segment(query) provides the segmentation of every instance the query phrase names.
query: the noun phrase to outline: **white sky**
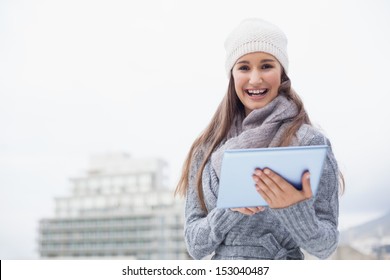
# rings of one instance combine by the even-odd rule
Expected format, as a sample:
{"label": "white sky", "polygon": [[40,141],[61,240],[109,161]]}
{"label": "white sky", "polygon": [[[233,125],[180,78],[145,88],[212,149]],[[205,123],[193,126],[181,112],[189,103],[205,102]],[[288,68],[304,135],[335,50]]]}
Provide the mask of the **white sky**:
{"label": "white sky", "polygon": [[38,219],[54,215],[54,197],[70,194],[68,178],[86,170],[89,154],[113,151],[129,152],[135,157],[160,156],[169,162],[171,174],[171,186],[177,182],[182,162],[193,140],[207,124],[226,90],[227,84],[224,69],[224,38],[243,18],[260,17],[279,25],[289,37],[290,76],[294,87],[301,96],[314,123],[323,129],[332,142],[336,156],[347,181],[346,193],[341,199],[341,227],[347,227],[389,210],[390,127],[387,123],[390,119],[388,78],[390,59],[390,3],[384,0],[359,1],[159,1],[34,0],[0,0],[0,259],[36,258]]}

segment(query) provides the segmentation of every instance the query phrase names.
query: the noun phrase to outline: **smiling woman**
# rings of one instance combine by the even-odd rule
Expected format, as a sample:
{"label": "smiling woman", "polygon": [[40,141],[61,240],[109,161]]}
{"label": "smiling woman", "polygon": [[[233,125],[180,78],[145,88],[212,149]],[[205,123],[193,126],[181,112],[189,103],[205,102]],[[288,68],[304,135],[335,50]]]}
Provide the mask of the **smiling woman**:
{"label": "smiling woman", "polygon": [[216,206],[222,158],[225,151],[229,149],[239,149],[282,146],[330,145],[329,140],[312,126],[301,100],[291,87],[291,82],[288,75],[287,39],[282,31],[276,26],[260,19],[246,19],[230,35],[225,42],[226,56],[226,71],[230,80],[227,92],[206,130],[194,142],[189,152],[176,192],[186,196],[185,227],[185,239],[190,256],[199,259],[213,253],[213,259],[303,259],[301,248],[320,258],[326,258],[336,249],[338,241],[338,206],[339,174],[336,160],[331,149],[328,149],[327,156],[317,194],[313,198],[308,171],[302,177],[302,191],[297,190],[283,178],[269,169],[253,170],[252,180],[259,196],[263,197],[269,206],[227,209],[217,209]]}
{"label": "smiling woman", "polygon": [[256,52],[254,53],[250,53],[240,58],[233,68],[232,73],[235,83],[235,90],[238,97],[244,106],[246,115],[247,115],[255,109],[258,109],[263,107],[273,100],[278,95],[278,90],[281,84],[282,71],[282,67],[278,61],[270,54],[262,52]]}

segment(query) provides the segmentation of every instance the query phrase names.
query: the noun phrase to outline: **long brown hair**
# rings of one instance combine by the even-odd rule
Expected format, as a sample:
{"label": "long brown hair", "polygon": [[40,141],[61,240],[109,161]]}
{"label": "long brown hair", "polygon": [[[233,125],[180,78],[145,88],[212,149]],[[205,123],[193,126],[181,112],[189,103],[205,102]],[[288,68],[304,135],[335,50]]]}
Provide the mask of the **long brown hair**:
{"label": "long brown hair", "polygon": [[[224,97],[207,127],[194,142],[191,147],[184,163],[182,173],[175,191],[175,195],[185,196],[187,192],[189,184],[189,175],[192,161],[201,150],[203,152],[201,165],[198,169],[196,176],[196,182],[199,201],[203,210],[207,212],[202,186],[202,174],[205,167],[212,154],[221,142],[226,138],[236,116],[238,115],[245,116],[245,109],[238,97],[235,90],[234,80],[231,74],[226,95]],[[283,95],[296,104],[299,113],[291,120],[291,125],[286,131],[279,146],[288,146],[291,142],[299,128],[304,124],[311,124],[309,117],[305,110],[301,99],[291,87],[291,81],[283,70],[281,80],[281,84],[277,93]]]}

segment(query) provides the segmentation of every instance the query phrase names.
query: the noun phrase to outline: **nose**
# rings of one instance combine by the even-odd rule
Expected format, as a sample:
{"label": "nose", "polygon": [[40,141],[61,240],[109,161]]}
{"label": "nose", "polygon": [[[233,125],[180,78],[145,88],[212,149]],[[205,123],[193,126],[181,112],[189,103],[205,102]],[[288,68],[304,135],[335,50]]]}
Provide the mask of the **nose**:
{"label": "nose", "polygon": [[255,86],[260,84],[262,81],[262,76],[260,72],[256,69],[255,68],[252,72],[251,70],[250,78],[249,82],[250,84]]}

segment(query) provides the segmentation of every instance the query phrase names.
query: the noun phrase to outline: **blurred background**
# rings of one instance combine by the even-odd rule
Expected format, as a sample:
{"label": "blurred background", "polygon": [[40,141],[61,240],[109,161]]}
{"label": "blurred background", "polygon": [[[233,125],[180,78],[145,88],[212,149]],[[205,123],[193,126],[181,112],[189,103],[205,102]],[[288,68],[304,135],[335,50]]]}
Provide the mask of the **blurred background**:
{"label": "blurred background", "polygon": [[340,199],[340,229],[342,233],[340,249],[332,258],[388,258],[390,254],[390,191],[388,179],[390,163],[390,112],[388,105],[390,90],[386,85],[390,55],[390,3],[384,0],[362,1],[204,1],[200,1],[50,0],[0,0],[0,259],[74,258],[79,257],[124,258],[187,258],[182,240],[182,201],[172,197],[186,153],[195,138],[207,124],[226,91],[227,81],[224,70],[224,40],[231,30],[246,17],[260,17],[275,23],[285,31],[289,40],[290,76],[294,88],[300,95],[312,120],[332,141],[333,149],[346,180],[346,192]]}

